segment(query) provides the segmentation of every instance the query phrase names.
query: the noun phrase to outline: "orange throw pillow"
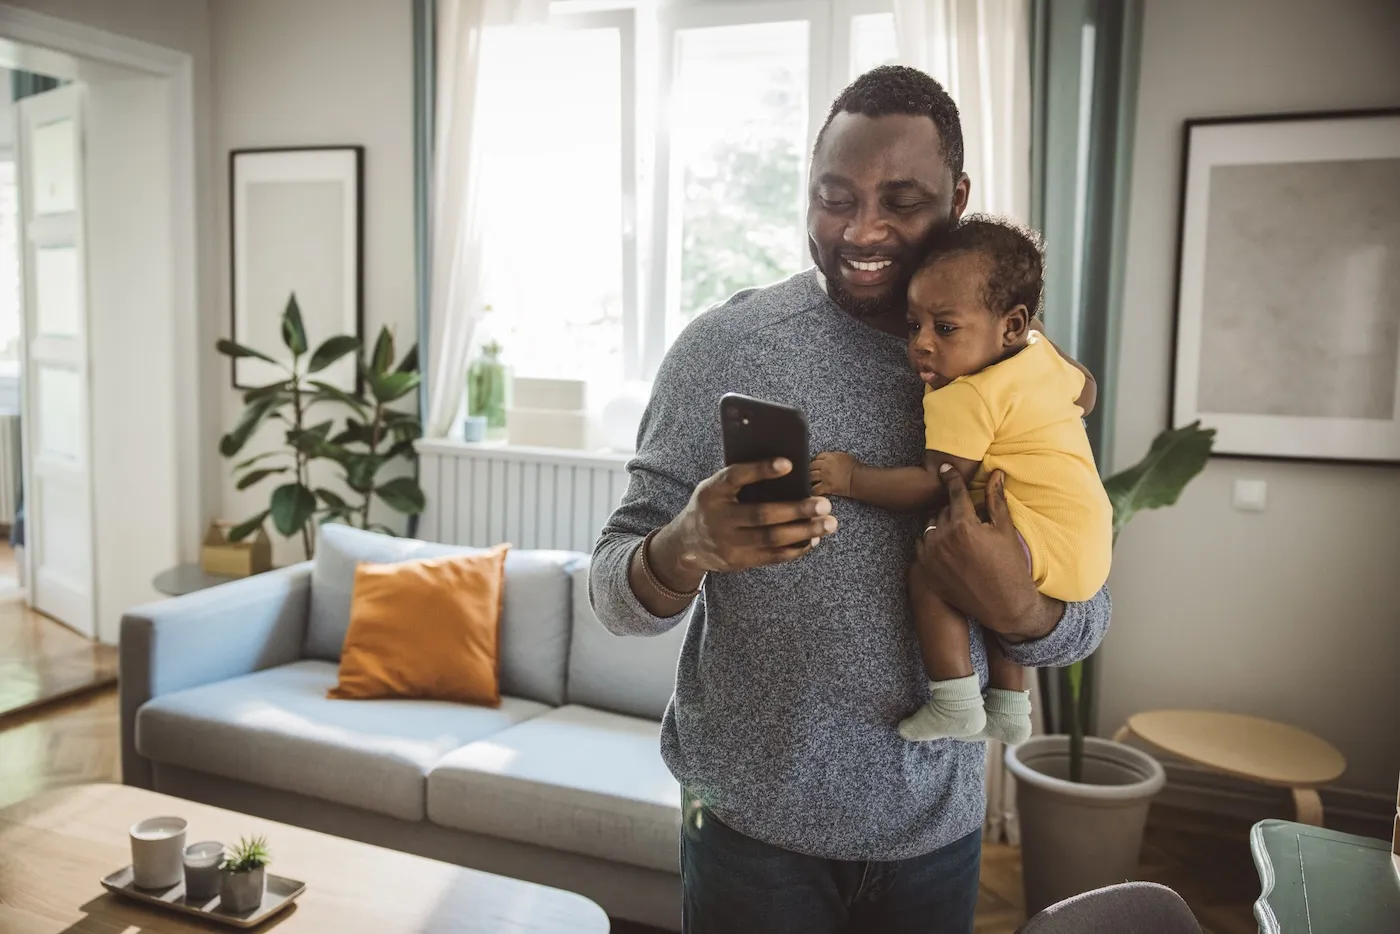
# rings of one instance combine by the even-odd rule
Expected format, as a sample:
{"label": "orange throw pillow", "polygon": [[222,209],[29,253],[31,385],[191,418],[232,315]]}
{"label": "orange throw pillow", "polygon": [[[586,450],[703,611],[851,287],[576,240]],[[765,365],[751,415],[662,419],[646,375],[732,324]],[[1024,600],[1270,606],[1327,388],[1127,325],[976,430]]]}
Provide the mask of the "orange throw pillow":
{"label": "orange throw pillow", "polygon": [[500,704],[498,673],[499,628],[508,544],[481,553],[415,560],[390,564],[360,564],[356,570],[349,627],[340,662],[338,684],[327,696],[340,699],[425,698],[496,707]]}

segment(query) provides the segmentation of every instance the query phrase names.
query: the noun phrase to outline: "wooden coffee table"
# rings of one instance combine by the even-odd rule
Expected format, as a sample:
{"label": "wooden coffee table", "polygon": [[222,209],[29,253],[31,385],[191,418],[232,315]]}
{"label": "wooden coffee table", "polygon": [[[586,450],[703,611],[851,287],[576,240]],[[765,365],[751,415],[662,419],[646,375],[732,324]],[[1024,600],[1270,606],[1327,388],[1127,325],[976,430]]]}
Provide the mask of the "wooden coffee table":
{"label": "wooden coffee table", "polygon": [[1291,790],[1299,822],[1316,826],[1323,825],[1323,809],[1317,789],[1341,777],[1347,764],[1341,753],[1327,741],[1299,728],[1256,717],[1223,712],[1190,710],[1158,710],[1131,715],[1113,738],[1119,742],[1131,735],[1185,760],[1234,777]]}
{"label": "wooden coffee table", "polygon": [[492,932],[555,934],[607,934],[610,922],[600,907],[580,895],[406,854],[126,786],[88,785],[51,791],[0,811],[0,930],[8,934],[46,934],[139,931],[143,934],[209,934],[219,927],[108,895],[99,880],[130,862],[128,828],[141,817],[177,815],[189,822],[188,840],[235,841],[241,834],[266,834],[273,859],[268,871],[307,882],[306,892],[291,907],[258,930],[280,934],[373,932],[377,934],[486,934]]}

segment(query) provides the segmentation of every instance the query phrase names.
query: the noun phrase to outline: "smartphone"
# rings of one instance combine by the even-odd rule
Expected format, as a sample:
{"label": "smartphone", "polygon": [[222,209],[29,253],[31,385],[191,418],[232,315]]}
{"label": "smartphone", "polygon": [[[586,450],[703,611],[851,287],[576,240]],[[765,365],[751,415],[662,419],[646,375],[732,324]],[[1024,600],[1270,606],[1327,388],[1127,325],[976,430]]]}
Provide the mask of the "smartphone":
{"label": "smartphone", "polygon": [[725,465],[786,458],[793,464],[793,470],[785,476],[761,481],[745,487],[738,493],[741,502],[777,502],[802,500],[811,496],[809,438],[807,422],[800,409],[731,392],[720,399],[720,409]]}

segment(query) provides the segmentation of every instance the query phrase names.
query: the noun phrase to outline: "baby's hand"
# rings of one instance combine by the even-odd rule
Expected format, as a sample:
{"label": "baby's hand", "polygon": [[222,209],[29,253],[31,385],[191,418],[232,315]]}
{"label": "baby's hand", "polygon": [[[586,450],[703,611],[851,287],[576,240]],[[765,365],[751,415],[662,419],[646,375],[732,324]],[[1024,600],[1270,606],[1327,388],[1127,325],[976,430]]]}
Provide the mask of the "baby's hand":
{"label": "baby's hand", "polygon": [[811,461],[811,477],[814,495],[823,496],[831,495],[849,497],[851,493],[851,482],[854,469],[858,462],[852,455],[842,452],[826,452],[818,455]]}

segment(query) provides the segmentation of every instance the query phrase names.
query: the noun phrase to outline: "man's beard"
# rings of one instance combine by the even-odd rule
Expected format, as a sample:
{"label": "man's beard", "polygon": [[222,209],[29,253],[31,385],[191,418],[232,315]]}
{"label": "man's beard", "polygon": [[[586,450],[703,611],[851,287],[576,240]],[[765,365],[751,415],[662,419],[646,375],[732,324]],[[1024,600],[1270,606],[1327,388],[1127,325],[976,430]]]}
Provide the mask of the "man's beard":
{"label": "man's beard", "polygon": [[930,247],[936,237],[957,222],[951,215],[942,222],[935,224],[918,244],[904,251],[897,258],[902,275],[883,295],[872,298],[857,298],[845,288],[839,253],[835,260],[835,268],[826,268],[815,242],[809,236],[809,249],[814,262],[826,279],[828,295],[838,306],[855,318],[868,321],[894,317],[901,319],[906,315],[908,290],[914,275],[928,253]]}

